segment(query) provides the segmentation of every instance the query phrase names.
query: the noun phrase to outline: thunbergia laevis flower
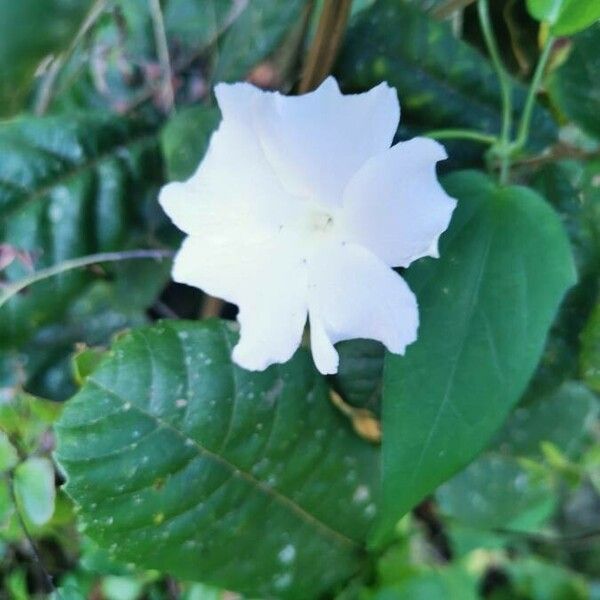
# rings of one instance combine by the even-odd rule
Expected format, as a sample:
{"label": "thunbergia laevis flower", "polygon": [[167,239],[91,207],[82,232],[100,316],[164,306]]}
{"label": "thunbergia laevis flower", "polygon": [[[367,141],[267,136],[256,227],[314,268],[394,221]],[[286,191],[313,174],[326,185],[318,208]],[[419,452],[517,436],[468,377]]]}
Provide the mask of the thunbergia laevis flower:
{"label": "thunbergia laevis flower", "polygon": [[391,352],[400,353],[417,338],[418,308],[414,294],[392,267],[405,267],[422,256],[437,256],[437,239],[447,227],[456,202],[443,191],[436,178],[435,163],[447,157],[443,147],[432,139],[416,138],[390,146],[399,121],[399,104],[395,90],[383,83],[365,93],[344,96],[331,76],[314,92],[295,97],[262,91],[247,83],[217,84],[215,91],[223,118],[200,165],[189,181],[165,185],[159,201],[176,226],[188,234],[174,261],[173,278],[239,305],[240,340],[233,350],[233,360],[246,369],[259,370],[288,360],[300,344],[307,316],[310,324],[312,354],[318,370],[325,374],[337,372],[339,358],[333,344],[353,337],[380,340]]}

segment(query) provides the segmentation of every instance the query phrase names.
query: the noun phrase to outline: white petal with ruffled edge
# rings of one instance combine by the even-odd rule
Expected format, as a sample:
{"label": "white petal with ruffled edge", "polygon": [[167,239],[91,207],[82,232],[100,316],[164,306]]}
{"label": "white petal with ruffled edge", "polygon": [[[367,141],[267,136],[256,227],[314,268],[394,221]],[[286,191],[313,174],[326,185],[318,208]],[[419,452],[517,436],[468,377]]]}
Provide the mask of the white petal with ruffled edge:
{"label": "white petal with ruffled edge", "polygon": [[370,159],[352,178],[344,192],[344,206],[339,224],[340,234],[348,240],[369,248],[390,266],[407,266],[413,261],[424,256],[437,256],[437,239],[447,229],[456,201],[446,194],[436,178],[436,163],[447,158],[444,148],[438,143],[428,138],[415,138],[406,142],[401,142],[384,152]]}
{"label": "white petal with ruffled edge", "polygon": [[299,346],[307,316],[306,279],[306,268],[298,249],[293,243],[285,244],[273,237],[251,242],[245,238],[202,238],[191,236],[186,238],[175,260],[173,271],[174,281],[200,288],[212,295],[222,298],[239,306],[240,339],[233,352],[233,358],[241,366],[249,370],[264,370],[269,364],[287,362]]}
{"label": "white petal with ruffled edge", "polygon": [[327,206],[341,206],[344,188],[355,172],[372,156],[388,148],[392,141],[399,121],[399,104],[395,90],[383,83],[365,93],[350,95],[342,95],[335,80],[329,76],[315,92],[295,97],[286,97],[276,93],[263,96],[255,121],[255,126],[260,138],[263,150],[288,192]]}
{"label": "white petal with ruffled edge", "polygon": [[365,338],[379,340],[392,352],[402,354],[407,345],[415,341],[418,327],[418,311],[416,298],[404,280],[371,252],[355,244],[343,244],[333,241],[324,245],[309,263],[308,280],[309,290],[308,303],[311,328],[311,347],[316,366],[323,374],[336,373],[338,365],[338,356],[333,346],[336,342],[356,338]]}
{"label": "white petal with ruffled edge", "polygon": [[216,88],[216,94],[224,117],[216,132],[212,135],[206,155],[195,173],[184,183],[170,183],[162,188],[159,198],[160,204],[178,228],[191,235],[207,236],[218,234],[219,229],[239,228],[241,235],[252,235],[258,229],[264,232],[275,232],[290,219],[296,218],[300,200],[287,193],[265,155],[253,126],[256,104],[267,94],[247,84],[219,84]]}
{"label": "white petal with ruffled edge", "polygon": [[397,125],[399,110],[396,91],[383,84],[363,94],[343,96],[331,77],[316,92],[292,99],[273,92],[263,92],[248,84],[220,84],[214,89],[224,117],[197,172],[186,182],[166,185],[161,192],[160,203],[178,227],[189,234],[175,260],[173,278],[239,305],[240,340],[233,352],[233,360],[246,369],[261,370],[274,363],[287,361],[299,345],[308,313],[311,327],[311,346],[316,365],[323,374],[336,372],[339,358],[333,344],[342,340],[363,337],[382,341],[391,352],[401,353],[416,338],[418,315],[414,294],[389,265],[406,265],[420,256],[436,254],[438,237],[447,225],[455,202],[444,193],[435,176],[435,162],[446,157],[440,145],[427,139],[416,139],[389,149]]}

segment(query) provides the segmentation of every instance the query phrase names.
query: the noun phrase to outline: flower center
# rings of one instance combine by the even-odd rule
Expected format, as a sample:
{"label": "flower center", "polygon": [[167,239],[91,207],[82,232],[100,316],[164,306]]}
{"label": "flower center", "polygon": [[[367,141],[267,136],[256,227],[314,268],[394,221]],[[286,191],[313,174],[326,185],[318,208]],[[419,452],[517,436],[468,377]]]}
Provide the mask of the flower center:
{"label": "flower center", "polygon": [[320,210],[315,210],[310,213],[309,221],[310,225],[310,229],[314,232],[324,232],[331,228],[334,221],[333,217],[330,213]]}

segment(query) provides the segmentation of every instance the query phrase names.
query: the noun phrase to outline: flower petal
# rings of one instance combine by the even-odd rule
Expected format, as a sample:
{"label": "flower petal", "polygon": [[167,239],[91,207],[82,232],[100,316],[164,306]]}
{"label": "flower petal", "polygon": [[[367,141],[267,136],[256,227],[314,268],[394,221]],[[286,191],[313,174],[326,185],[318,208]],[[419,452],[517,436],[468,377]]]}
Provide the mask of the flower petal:
{"label": "flower petal", "polygon": [[313,92],[301,96],[289,97],[274,93],[264,97],[264,102],[260,103],[255,123],[266,156],[278,174],[281,182],[290,193],[327,206],[341,206],[344,188],[354,173],[371,157],[390,147],[399,121],[399,105],[395,90],[383,83],[365,93],[352,95],[342,95],[334,78],[329,77]]}
{"label": "flower petal", "polygon": [[220,85],[215,89],[223,114],[223,119],[217,131],[212,135],[207,152],[196,172],[185,183],[171,183],[162,189],[159,198],[160,204],[178,228],[191,235],[209,235],[216,230],[237,223],[251,229],[259,229],[269,232],[275,231],[297,212],[299,201],[287,193],[266,157],[253,124],[255,108],[268,94],[248,84]]}
{"label": "flower petal", "polygon": [[416,259],[425,256],[437,256],[437,240],[448,226],[456,201],[445,193],[437,179],[435,167],[437,161],[447,158],[444,148],[438,143],[428,138],[416,138],[399,144],[371,159],[352,178],[344,194],[344,207],[341,213],[340,234],[348,240],[366,246],[390,266],[407,266]]}
{"label": "flower petal", "polygon": [[293,243],[283,244],[275,237],[258,240],[190,236],[186,238],[175,260],[173,271],[173,280],[200,288],[212,295],[222,298],[239,306],[238,320],[241,326],[240,340],[233,352],[233,360],[244,368],[251,370],[261,370],[273,363],[280,363],[289,360],[300,343],[307,315],[306,268]]}
{"label": "flower petal", "polygon": [[403,353],[406,346],[415,340],[418,326],[418,309],[416,299],[404,280],[372,253],[358,245],[333,243],[324,244],[321,252],[309,264],[308,282],[309,288],[309,315],[311,326],[311,347],[316,366],[324,374],[337,372],[338,358],[332,344],[346,339],[367,338],[381,341],[393,353]]}

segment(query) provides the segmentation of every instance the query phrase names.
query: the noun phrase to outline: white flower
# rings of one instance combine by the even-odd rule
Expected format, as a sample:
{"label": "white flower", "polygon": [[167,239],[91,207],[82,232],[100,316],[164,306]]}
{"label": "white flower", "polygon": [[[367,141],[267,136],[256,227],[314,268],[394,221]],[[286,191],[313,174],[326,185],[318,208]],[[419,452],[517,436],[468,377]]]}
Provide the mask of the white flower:
{"label": "white flower", "polygon": [[241,336],[233,351],[233,360],[246,369],[261,370],[272,364],[287,361],[300,344],[304,326],[309,317],[312,352],[316,366],[324,374],[337,372],[338,356],[333,343],[352,338],[370,338],[382,341],[390,352],[401,353],[416,339],[419,312],[414,294],[392,267],[405,266],[422,256],[437,256],[437,239],[447,227],[456,202],[442,190],[436,178],[435,163],[447,157],[443,147],[432,139],[416,138],[389,148],[398,124],[399,106],[395,90],[384,83],[363,94],[343,95],[331,76],[314,92],[294,98],[260,90],[247,83],[217,84],[215,91],[223,118],[196,173],[187,182],[167,184],[160,193],[160,203],[175,225],[188,234],[175,260],[173,278],[238,305]]}

